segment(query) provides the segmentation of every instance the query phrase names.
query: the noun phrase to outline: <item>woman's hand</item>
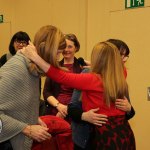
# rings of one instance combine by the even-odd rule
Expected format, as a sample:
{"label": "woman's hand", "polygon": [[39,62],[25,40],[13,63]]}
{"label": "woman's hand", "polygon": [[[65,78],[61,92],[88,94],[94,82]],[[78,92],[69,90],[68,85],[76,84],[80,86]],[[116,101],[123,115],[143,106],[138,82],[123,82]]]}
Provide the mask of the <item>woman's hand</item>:
{"label": "woman's hand", "polygon": [[37,55],[37,51],[34,45],[32,44],[34,43],[29,42],[29,45],[25,46],[27,47],[22,47],[24,48],[18,51],[19,52],[21,53],[34,62],[34,60]]}
{"label": "woman's hand", "polygon": [[57,107],[58,112],[63,116],[64,119],[66,117],[68,113],[67,112],[67,106],[60,103],[59,103]]}
{"label": "woman's hand", "polygon": [[82,67],[84,68],[89,68],[87,69],[91,68],[91,62],[84,59],[84,61],[86,64],[87,65]]}
{"label": "woman's hand", "polygon": [[47,128],[47,126],[45,122],[41,120],[40,116],[38,119],[38,124],[42,126]]}
{"label": "woman's hand", "polygon": [[126,112],[130,112],[131,110],[131,105],[127,98],[126,97],[123,99],[116,99],[116,103],[115,101],[116,108],[120,109],[121,110]]}
{"label": "woman's hand", "polygon": [[65,117],[59,112],[55,115],[58,117],[64,119]]}
{"label": "woman's hand", "polygon": [[43,141],[51,138],[51,134],[50,134],[46,131],[48,131],[48,128],[40,126],[41,125],[28,125],[22,132],[29,137],[39,142],[42,142]]}
{"label": "woman's hand", "polygon": [[84,112],[82,113],[82,117],[81,117],[83,121],[86,121],[95,125],[101,126],[103,126],[101,125],[106,123],[107,120],[108,122],[108,120],[106,115],[95,113],[100,109],[98,108],[94,109],[92,109],[86,112]]}
{"label": "woman's hand", "polygon": [[29,45],[26,47],[25,47],[17,52],[20,52],[21,53],[31,60],[36,64],[46,73],[49,69],[50,68],[50,64],[49,64],[37,54],[37,51],[34,45],[30,42],[29,41]]}

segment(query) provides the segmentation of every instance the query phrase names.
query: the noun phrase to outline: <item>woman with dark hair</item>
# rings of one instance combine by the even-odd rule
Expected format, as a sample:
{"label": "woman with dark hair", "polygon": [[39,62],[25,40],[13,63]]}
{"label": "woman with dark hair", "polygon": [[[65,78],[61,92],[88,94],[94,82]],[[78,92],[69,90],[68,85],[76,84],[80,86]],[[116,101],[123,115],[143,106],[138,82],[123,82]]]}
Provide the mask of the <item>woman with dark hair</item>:
{"label": "woman with dark hair", "polygon": [[8,54],[4,54],[1,58],[0,61],[1,65],[4,65],[7,61],[8,60],[14,55],[16,54],[17,50],[22,49],[22,48],[27,46],[29,44],[28,42],[30,41],[30,37],[29,36],[26,32],[20,31],[16,33],[15,33],[12,38],[9,45],[9,52]]}
{"label": "woman with dark hair", "polygon": [[120,53],[120,54],[124,54],[124,55],[128,56],[130,52],[130,50],[128,46],[124,41],[117,39],[109,39],[106,41],[113,43],[118,49]]}

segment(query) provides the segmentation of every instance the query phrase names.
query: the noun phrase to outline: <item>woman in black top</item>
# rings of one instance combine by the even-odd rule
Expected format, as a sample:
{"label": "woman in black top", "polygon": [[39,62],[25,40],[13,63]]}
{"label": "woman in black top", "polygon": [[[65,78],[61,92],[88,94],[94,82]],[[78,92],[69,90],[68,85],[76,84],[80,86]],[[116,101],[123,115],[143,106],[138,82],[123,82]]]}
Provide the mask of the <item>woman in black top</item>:
{"label": "woman in black top", "polygon": [[22,49],[22,48],[27,46],[29,44],[28,42],[30,41],[30,37],[29,36],[26,32],[20,31],[16,33],[15,33],[12,38],[9,45],[9,53],[3,55],[0,60],[1,65],[4,65],[12,56],[16,54],[17,50]]}

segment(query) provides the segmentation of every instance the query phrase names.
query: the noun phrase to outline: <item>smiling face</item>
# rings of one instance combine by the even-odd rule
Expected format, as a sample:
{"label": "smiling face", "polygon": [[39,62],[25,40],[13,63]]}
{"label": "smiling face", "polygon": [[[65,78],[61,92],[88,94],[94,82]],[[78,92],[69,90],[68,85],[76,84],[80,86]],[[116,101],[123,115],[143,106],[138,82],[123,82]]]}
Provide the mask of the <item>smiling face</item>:
{"label": "smiling face", "polygon": [[71,41],[67,39],[66,38],[66,43],[67,45],[65,49],[62,54],[63,54],[64,59],[70,59],[74,58],[74,56],[76,52],[76,48],[73,41]]}
{"label": "smiling face", "polygon": [[28,44],[26,41],[22,40],[23,41],[17,40],[15,40],[13,45],[16,52],[20,49],[22,49],[22,48],[27,46]]}

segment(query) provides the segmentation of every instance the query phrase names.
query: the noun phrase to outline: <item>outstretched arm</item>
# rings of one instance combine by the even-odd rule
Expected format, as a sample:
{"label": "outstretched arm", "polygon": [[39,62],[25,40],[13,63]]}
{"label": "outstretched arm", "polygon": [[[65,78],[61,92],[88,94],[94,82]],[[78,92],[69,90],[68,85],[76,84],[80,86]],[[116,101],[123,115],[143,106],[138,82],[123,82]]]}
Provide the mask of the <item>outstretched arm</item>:
{"label": "outstretched arm", "polygon": [[[54,67],[49,64],[42,59],[36,52],[36,48],[32,45],[28,45],[27,47],[21,50],[20,50],[26,57],[30,59],[42,69],[46,74],[49,77],[55,81],[61,84],[63,84],[67,86],[81,90],[90,90],[101,91],[103,90],[102,85],[101,78],[100,78],[97,76],[90,73],[86,74],[82,74],[68,73],[65,72],[60,69]],[[87,81],[91,81],[92,82],[87,82]],[[101,82],[98,82],[99,81]]]}

